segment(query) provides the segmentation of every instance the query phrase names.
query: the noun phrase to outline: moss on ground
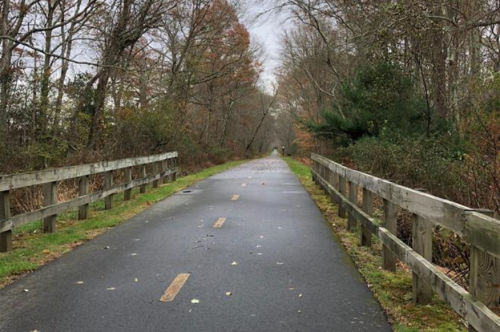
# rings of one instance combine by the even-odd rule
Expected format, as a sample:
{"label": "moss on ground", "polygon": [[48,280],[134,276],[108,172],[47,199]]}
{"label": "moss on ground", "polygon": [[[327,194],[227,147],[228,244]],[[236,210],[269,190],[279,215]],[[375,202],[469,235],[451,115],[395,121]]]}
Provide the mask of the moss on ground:
{"label": "moss on ground", "polygon": [[463,332],[467,330],[462,319],[445,303],[435,295],[432,305],[422,306],[412,304],[412,277],[411,272],[404,264],[399,264],[395,273],[382,270],[382,260],[381,256],[382,246],[379,240],[374,236],[372,248],[360,247],[359,242],[359,229],[352,233],[346,230],[347,220],[337,216],[337,206],[331,203],[330,197],[323,192],[312,180],[309,166],[289,157],[284,159],[310,194],[322,212],[327,222],[331,225],[335,236],[344,247],[358,268],[366,282],[385,311],[396,332],[438,331],[443,332]]}
{"label": "moss on ground", "polygon": [[50,234],[44,234],[42,230],[42,221],[37,221],[14,229],[13,236],[13,251],[6,253],[0,253],[0,287],[3,287],[22,276],[36,269],[42,265],[56,258],[113,227],[136,215],[153,204],[201,180],[245,162],[246,161],[233,161],[203,170],[203,171],[180,178],[175,182],[166,184],[161,184],[156,189],[149,187],[145,194],[140,194],[138,189],[132,190],[132,200],[123,202],[123,193],[113,196],[114,206],[111,210],[104,210],[104,201],[99,201],[91,204],[89,210],[89,218],[83,221],[77,221],[77,210],[71,210],[59,216],[57,222],[57,232]]}

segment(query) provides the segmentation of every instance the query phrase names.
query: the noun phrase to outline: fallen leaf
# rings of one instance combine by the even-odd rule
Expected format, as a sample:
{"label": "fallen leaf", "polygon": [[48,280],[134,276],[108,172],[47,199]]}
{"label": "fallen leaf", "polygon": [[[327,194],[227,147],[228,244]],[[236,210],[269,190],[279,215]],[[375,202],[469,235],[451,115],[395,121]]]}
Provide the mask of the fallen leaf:
{"label": "fallen leaf", "polygon": [[42,252],[43,254],[48,255],[51,253],[50,250],[46,249],[45,248]]}
{"label": "fallen leaf", "polygon": [[191,303],[196,304],[198,304],[200,301],[197,299],[193,299],[192,298]]}

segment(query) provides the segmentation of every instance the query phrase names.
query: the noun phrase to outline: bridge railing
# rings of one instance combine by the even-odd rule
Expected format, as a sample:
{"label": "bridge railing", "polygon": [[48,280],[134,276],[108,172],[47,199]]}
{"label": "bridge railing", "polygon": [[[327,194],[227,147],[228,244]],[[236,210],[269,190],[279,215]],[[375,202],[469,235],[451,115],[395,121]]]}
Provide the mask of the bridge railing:
{"label": "bridge railing", "polygon": [[[498,309],[500,286],[500,221],[484,214],[489,211],[475,210],[447,200],[436,197],[419,190],[412,189],[357,171],[350,169],[317,154],[312,154],[313,165],[312,174],[314,181],[324,189],[339,206],[339,217],[348,217],[347,229],[353,230],[358,221],[360,225],[360,241],[362,246],[370,246],[372,234],[376,235],[383,245],[383,269],[394,271],[396,267],[396,256],[403,262],[410,267],[413,273],[413,299],[416,304],[429,304],[434,291],[469,323],[469,330],[487,332],[500,331],[500,317],[490,309]],[[470,286],[468,292],[439,270],[432,263],[432,244],[433,230],[435,226],[444,227],[463,237],[471,245],[470,268]],[[412,248],[397,238],[397,220],[398,208],[404,209],[412,213]],[[372,217],[374,194],[382,198],[384,205],[384,216],[381,222]],[[361,186],[363,191],[362,208],[358,207],[358,190]],[[350,189],[346,197],[346,187]]]}
{"label": "bridge railing", "polygon": [[[124,200],[130,200],[132,188],[140,186],[140,192],[145,193],[147,184],[153,182],[153,187],[157,187],[160,180],[167,182],[168,180],[176,181],[178,152],[171,152],[157,155],[66,167],[12,175],[0,175],[0,252],[6,252],[12,250],[12,229],[34,221],[43,219],[43,231],[49,233],[55,232],[57,215],[78,207],[78,219],[82,220],[87,218],[90,203],[103,199],[105,200],[105,209],[112,209],[113,195],[124,191]],[[43,207],[33,211],[12,216],[10,205],[10,192],[15,189],[29,187],[43,184]],[[57,182],[71,179],[78,179],[78,197],[68,201],[57,203]],[[97,192],[89,193],[89,180],[91,175],[104,174],[104,190]],[[113,171],[124,171],[124,183],[115,186],[113,182]],[[132,179],[133,166],[139,168],[139,178]],[[146,165],[151,165],[152,173],[148,174]]]}

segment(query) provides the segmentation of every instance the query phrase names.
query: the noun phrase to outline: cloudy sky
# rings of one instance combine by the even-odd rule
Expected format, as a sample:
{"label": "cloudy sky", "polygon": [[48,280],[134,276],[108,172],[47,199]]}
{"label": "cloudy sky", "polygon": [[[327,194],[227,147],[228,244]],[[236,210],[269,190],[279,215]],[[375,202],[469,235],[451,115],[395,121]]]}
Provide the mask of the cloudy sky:
{"label": "cloudy sky", "polygon": [[252,42],[263,45],[263,51],[264,71],[262,75],[262,82],[268,90],[272,90],[272,84],[276,81],[275,74],[275,70],[279,64],[279,57],[281,48],[280,43],[284,30],[287,25],[286,18],[283,14],[279,15],[274,13],[266,15],[262,18],[256,20],[255,17],[267,9],[265,5],[259,1],[248,0],[246,11],[245,23],[251,35]]}

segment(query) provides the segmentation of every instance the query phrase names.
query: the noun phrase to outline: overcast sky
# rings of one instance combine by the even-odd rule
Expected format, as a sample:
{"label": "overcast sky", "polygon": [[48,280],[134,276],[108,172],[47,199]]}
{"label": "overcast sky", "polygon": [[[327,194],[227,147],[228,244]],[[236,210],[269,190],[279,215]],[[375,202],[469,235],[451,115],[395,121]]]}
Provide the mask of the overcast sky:
{"label": "overcast sky", "polygon": [[279,63],[279,57],[281,48],[280,43],[286,25],[286,19],[284,15],[272,14],[267,15],[263,18],[255,20],[255,17],[266,9],[261,2],[248,0],[247,8],[246,12],[247,12],[245,23],[251,35],[252,42],[255,42],[264,46],[263,54],[264,67],[264,71],[262,75],[262,82],[269,91],[273,83],[276,82],[275,71]]}

